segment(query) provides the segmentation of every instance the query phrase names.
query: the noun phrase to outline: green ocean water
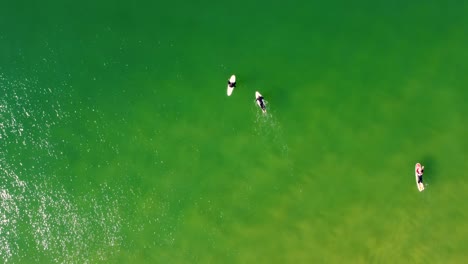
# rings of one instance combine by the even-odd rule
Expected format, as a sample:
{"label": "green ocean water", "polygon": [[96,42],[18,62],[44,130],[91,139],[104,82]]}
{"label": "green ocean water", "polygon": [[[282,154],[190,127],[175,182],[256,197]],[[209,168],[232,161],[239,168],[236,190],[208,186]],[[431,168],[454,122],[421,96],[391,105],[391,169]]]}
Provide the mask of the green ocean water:
{"label": "green ocean water", "polygon": [[[468,4],[461,1],[389,2],[361,1],[229,2],[141,1],[132,3],[125,1],[74,2],[52,1],[20,1],[0,4],[0,259],[6,263],[465,263],[468,258],[467,198],[468,108],[465,102],[468,97]],[[416,161],[424,164],[426,191],[417,191],[413,172]],[[258,89],[267,101],[268,114],[263,116],[254,103],[254,94]],[[226,82],[233,73],[239,82],[231,97],[226,97]]]}

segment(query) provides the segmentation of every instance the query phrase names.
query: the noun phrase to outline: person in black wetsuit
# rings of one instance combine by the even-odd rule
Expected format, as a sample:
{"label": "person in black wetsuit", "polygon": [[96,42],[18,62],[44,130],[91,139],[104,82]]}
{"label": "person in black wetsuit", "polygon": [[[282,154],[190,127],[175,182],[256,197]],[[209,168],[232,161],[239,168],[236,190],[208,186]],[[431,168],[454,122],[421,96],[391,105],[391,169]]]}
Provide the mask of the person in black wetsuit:
{"label": "person in black wetsuit", "polygon": [[256,101],[260,108],[261,108],[264,114],[266,112],[266,108],[263,98],[264,100],[263,96],[260,96],[256,98]]}
{"label": "person in black wetsuit", "polygon": [[231,89],[232,88],[236,87],[236,82],[230,82],[230,80],[228,80],[228,85]]}
{"label": "person in black wetsuit", "polygon": [[424,170],[424,166],[421,166],[421,168],[417,170],[418,181],[418,185],[420,183],[423,183],[423,176]]}

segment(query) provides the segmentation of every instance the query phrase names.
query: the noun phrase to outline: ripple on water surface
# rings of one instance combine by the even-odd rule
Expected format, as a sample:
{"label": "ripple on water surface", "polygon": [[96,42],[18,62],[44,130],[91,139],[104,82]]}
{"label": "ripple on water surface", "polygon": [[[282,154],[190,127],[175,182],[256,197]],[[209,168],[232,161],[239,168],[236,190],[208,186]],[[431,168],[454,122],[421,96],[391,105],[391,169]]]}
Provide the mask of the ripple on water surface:
{"label": "ripple on water surface", "polygon": [[[74,117],[64,112],[61,105],[70,100],[60,88],[44,88],[35,81],[26,79],[13,81],[0,74],[0,91],[3,95],[0,99],[0,231],[0,258],[4,263],[21,261],[72,262],[84,263],[94,259],[105,260],[120,248],[121,240],[121,219],[118,212],[121,195],[106,184],[92,187],[86,197],[75,197],[67,192],[63,183],[64,177],[54,172],[53,164],[63,163],[56,147],[57,142],[51,142],[51,130],[55,126],[64,124]],[[69,166],[64,164],[65,169]]]}

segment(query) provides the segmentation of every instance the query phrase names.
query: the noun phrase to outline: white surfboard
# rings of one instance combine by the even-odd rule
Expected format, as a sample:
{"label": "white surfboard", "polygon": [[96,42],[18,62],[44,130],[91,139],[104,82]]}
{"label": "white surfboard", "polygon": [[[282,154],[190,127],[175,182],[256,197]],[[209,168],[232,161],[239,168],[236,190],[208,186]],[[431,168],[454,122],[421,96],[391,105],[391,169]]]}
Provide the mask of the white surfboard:
{"label": "white surfboard", "polygon": [[262,98],[264,97],[257,91],[255,93],[255,101],[260,108],[261,108],[263,113],[266,113],[266,107],[264,103],[263,101],[263,108],[261,103],[260,100],[257,99]]}
{"label": "white surfboard", "polygon": [[236,84],[236,79],[235,75],[232,75],[228,81],[227,90],[227,95],[230,96],[232,95],[230,94],[232,94]]}
{"label": "white surfboard", "polygon": [[419,191],[422,192],[424,189],[424,184],[422,183],[418,183],[418,172],[417,174],[418,169],[421,169],[422,167],[420,163],[417,163],[415,166],[415,170],[416,184]]}

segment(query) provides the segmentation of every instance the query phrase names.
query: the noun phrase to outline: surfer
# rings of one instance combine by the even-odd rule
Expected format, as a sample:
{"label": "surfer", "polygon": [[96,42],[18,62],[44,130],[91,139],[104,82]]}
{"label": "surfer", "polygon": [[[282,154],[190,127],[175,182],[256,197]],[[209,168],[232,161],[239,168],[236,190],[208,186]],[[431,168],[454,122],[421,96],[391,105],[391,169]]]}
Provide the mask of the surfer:
{"label": "surfer", "polygon": [[233,92],[233,91],[236,86],[236,76],[234,75],[232,75],[228,81],[227,90],[227,95],[230,96]]}
{"label": "surfer", "polygon": [[423,178],[424,168],[420,163],[416,163],[415,168],[415,174],[417,187],[420,192],[424,190]]}
{"label": "surfer", "polygon": [[[236,84],[235,77],[230,77],[232,78],[228,80],[228,87],[232,88],[236,87]],[[232,82],[230,81],[233,80]]]}
{"label": "surfer", "polygon": [[418,177],[418,184],[422,184],[423,182],[423,177],[422,179],[424,171],[424,166],[420,166],[422,167],[417,167],[416,169],[416,173]]}
{"label": "surfer", "polygon": [[262,96],[257,90],[255,94],[256,98],[255,100],[257,104],[262,110],[264,114],[265,112],[266,114],[266,108],[263,96]]}

